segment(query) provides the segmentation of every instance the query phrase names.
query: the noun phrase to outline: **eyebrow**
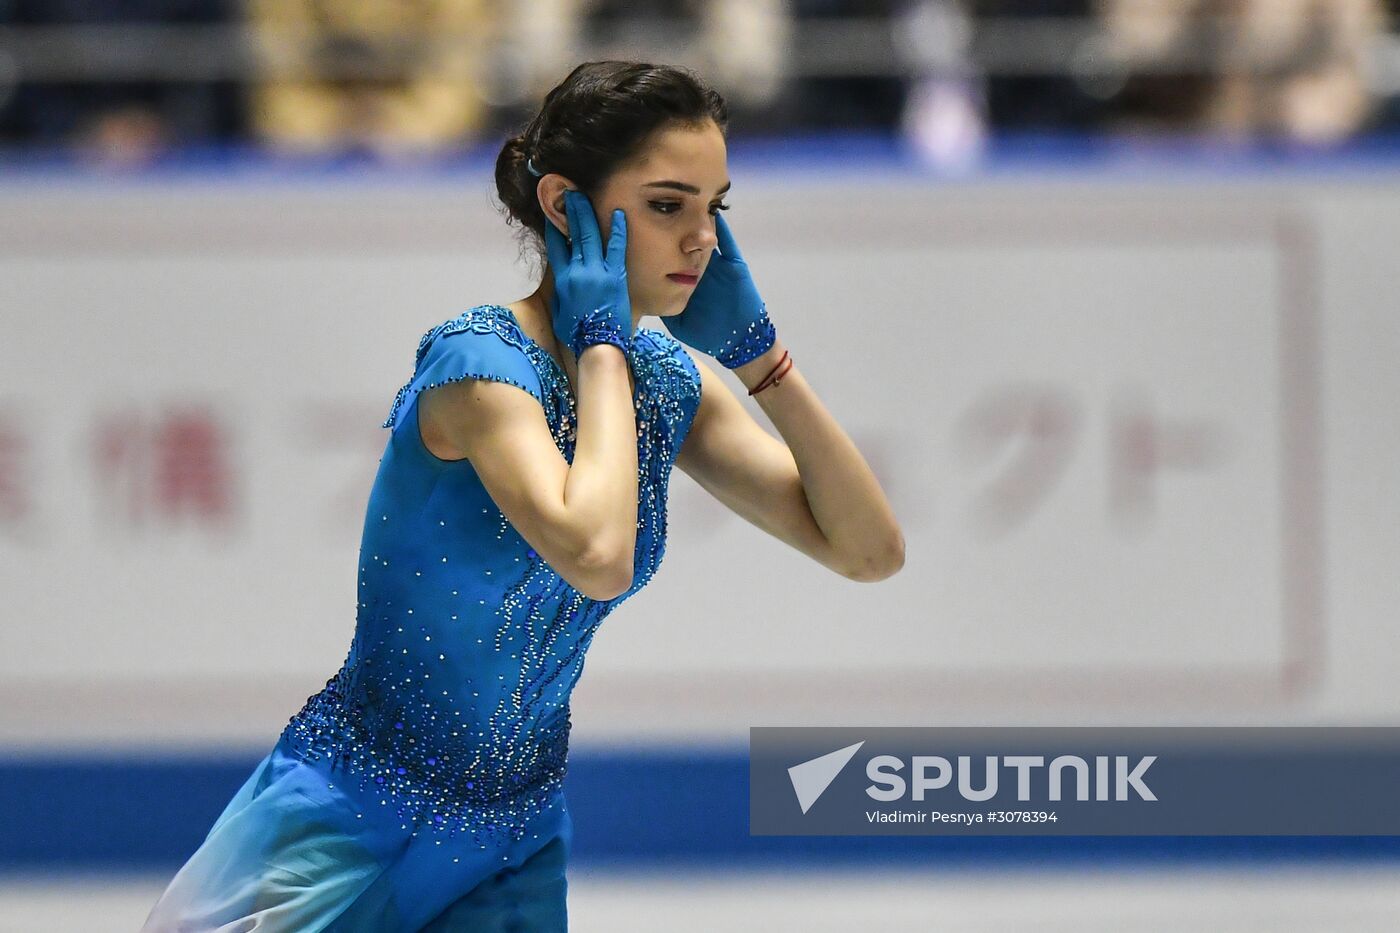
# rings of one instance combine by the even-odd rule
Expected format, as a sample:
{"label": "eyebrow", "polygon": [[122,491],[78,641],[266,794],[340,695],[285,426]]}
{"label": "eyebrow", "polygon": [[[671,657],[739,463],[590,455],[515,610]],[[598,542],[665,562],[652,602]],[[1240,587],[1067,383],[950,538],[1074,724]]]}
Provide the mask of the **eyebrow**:
{"label": "eyebrow", "polygon": [[[698,196],[701,192],[698,187],[675,180],[664,180],[644,184],[644,188],[654,187],[671,189]],[[717,195],[722,195],[731,189],[732,180],[718,190]]]}

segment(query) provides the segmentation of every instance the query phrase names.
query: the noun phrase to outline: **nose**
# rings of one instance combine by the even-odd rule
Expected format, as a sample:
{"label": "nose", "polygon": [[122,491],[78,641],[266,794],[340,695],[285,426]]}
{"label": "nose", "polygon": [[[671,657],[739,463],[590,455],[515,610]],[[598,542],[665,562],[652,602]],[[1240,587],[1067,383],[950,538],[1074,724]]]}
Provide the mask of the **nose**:
{"label": "nose", "polygon": [[687,253],[698,251],[706,253],[716,248],[718,242],[715,230],[715,220],[709,217],[696,229],[692,230],[682,246]]}

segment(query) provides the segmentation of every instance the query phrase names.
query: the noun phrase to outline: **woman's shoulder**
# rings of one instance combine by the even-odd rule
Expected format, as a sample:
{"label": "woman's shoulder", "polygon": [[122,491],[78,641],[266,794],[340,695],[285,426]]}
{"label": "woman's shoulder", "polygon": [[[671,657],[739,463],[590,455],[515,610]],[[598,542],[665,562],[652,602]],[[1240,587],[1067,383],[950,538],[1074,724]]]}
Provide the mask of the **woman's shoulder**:
{"label": "woman's shoulder", "polygon": [[485,379],[516,385],[543,403],[546,394],[541,372],[543,351],[521,329],[511,312],[503,306],[486,304],[473,306],[428,330],[420,339],[416,353],[413,378],[399,391],[383,427],[393,427],[397,415],[417,393],[446,383],[474,379]]}
{"label": "woman's shoulder", "polygon": [[425,333],[420,340],[415,361],[415,366],[420,366],[433,348],[444,338],[460,334],[491,334],[504,343],[528,355],[531,349],[537,349],[534,343],[525,333],[510,310],[504,306],[492,304],[482,304],[470,307],[459,314],[438,324]]}

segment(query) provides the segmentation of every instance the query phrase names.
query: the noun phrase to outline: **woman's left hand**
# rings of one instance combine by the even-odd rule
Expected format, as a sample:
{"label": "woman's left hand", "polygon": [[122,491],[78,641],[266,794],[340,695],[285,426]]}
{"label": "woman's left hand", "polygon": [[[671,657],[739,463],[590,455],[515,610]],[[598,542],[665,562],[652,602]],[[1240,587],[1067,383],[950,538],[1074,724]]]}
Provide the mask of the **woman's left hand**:
{"label": "woman's left hand", "polygon": [[768,350],[776,340],[776,333],[735,240],[723,216],[716,215],[717,246],[682,314],[662,317],[663,322],[673,336],[687,345],[712,356],[726,368],[733,369],[753,360]]}

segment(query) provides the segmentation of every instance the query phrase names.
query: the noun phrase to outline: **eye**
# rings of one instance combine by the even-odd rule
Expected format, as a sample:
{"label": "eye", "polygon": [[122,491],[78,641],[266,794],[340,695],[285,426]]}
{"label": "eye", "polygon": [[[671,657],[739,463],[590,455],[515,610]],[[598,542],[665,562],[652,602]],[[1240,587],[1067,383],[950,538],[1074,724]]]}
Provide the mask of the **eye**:
{"label": "eye", "polygon": [[[659,213],[666,215],[673,214],[682,209],[684,205],[680,202],[674,201],[649,201],[648,204]],[[729,209],[730,205],[723,203],[716,203],[711,205],[710,209],[710,213],[713,217],[720,211]]]}

